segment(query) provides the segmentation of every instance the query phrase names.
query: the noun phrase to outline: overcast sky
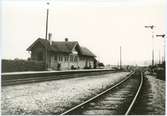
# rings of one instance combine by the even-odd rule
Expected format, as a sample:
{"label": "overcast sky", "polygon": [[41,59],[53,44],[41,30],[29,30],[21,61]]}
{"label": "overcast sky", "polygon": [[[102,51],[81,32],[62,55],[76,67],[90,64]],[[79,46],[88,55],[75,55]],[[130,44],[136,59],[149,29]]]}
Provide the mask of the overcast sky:
{"label": "overcast sky", "polygon": [[[160,34],[165,33],[165,0],[85,0],[81,1],[77,0],[55,0],[50,2],[49,11],[49,30],[52,34],[52,41],[64,41],[64,38],[69,38],[69,41],[78,41],[80,45],[89,48],[97,57],[97,59],[107,64],[119,64],[119,49],[122,45],[122,56],[123,64],[143,64],[147,61],[151,61],[151,53],[152,47],[151,30],[143,27],[146,25],[156,25],[155,34]],[[2,10],[1,31],[2,58],[9,59],[19,58],[26,59],[31,55],[25,50],[39,37],[45,37],[45,28],[46,10],[47,6],[46,4],[46,0],[31,0],[27,1],[15,0],[3,0],[1,5]],[[154,38],[154,43],[155,57],[158,62],[159,56],[162,58],[163,54],[163,39],[159,38]]]}

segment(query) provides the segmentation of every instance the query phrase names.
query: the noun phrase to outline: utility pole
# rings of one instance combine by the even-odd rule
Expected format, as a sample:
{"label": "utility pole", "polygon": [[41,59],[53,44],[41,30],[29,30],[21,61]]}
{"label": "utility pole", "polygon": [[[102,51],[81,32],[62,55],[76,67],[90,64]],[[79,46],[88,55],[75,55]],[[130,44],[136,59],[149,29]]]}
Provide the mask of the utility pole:
{"label": "utility pole", "polygon": [[120,69],[122,69],[122,47],[120,45]]}
{"label": "utility pole", "polygon": [[161,60],[160,49],[159,50],[159,64],[161,64]]}
{"label": "utility pole", "polygon": [[155,36],[158,37],[164,38],[164,43],[163,41],[164,45],[164,59],[162,59],[162,63],[165,62],[165,34],[163,34],[159,35],[161,34]]}
{"label": "utility pole", "polygon": [[[48,5],[48,7],[47,5],[47,9],[46,20],[46,29],[45,38],[47,42],[48,39],[48,24],[49,10],[49,6],[48,8],[49,4],[49,2],[45,3]],[[47,50],[47,45],[45,49],[46,50],[45,53],[45,70],[49,69],[48,68],[48,58],[47,60],[48,55]]]}
{"label": "utility pole", "polygon": [[[45,38],[47,41],[48,33],[48,20],[49,12],[49,8],[47,8],[46,21],[46,29]],[[49,6],[49,2],[47,2],[48,7]]]}
{"label": "utility pole", "polygon": [[152,66],[154,66],[154,30],[155,26],[154,25],[151,25],[147,26],[143,26],[146,28],[150,28],[152,31]]}

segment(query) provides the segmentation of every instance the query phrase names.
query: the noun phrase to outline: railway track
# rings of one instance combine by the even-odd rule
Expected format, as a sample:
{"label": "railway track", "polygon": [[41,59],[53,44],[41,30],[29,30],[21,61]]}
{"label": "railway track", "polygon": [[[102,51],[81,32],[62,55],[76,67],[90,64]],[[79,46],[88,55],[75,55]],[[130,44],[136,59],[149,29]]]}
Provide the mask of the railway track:
{"label": "railway track", "polygon": [[61,115],[125,115],[123,114],[128,115],[135,105],[135,100],[136,102],[137,98],[139,95],[143,82],[143,74],[140,72],[136,72],[131,74],[125,79],[113,86],[104,91],[93,97],[73,107],[60,114]]}

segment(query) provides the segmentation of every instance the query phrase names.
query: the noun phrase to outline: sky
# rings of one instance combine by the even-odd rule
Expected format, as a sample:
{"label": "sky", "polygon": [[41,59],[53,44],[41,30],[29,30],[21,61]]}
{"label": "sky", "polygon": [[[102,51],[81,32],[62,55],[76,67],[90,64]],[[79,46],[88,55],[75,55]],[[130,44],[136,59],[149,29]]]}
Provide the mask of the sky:
{"label": "sky", "polygon": [[144,28],[144,26],[149,25],[155,25],[154,34],[164,34],[166,30],[165,29],[165,4],[166,6],[165,0],[81,0],[58,0],[54,1],[50,0],[50,4],[48,7],[46,4],[47,0],[28,0],[30,1],[22,0],[2,0],[1,3],[1,38],[1,55],[2,59],[13,59],[15,58],[26,59],[31,56],[26,50],[38,37],[45,38],[45,33],[46,9],[49,8],[49,32],[52,33],[52,41],[64,41],[65,38],[69,38],[69,41],[78,41],[80,45],[88,48],[96,55],[98,60],[99,60],[105,64],[118,65],[120,55],[119,51],[121,45],[122,49],[122,63],[126,65],[136,65],[136,64],[140,65],[147,64],[151,63],[152,54],[151,53],[154,47],[155,60],[158,62],[164,55],[164,42],[163,38],[157,38],[155,37],[152,42],[152,34],[151,29]]}

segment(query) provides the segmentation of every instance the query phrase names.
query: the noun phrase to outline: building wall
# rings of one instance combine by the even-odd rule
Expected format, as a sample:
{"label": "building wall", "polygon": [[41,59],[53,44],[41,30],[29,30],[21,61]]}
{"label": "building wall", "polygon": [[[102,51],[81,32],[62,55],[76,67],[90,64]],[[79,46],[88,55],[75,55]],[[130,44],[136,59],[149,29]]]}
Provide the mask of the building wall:
{"label": "building wall", "polygon": [[75,54],[68,55],[66,54],[52,54],[51,57],[50,67],[55,70],[58,70],[58,64],[62,65],[60,66],[60,70],[66,70],[71,69],[72,65],[74,68],[78,68],[82,69],[86,67],[86,63],[87,64],[87,68],[90,64],[92,69],[94,66],[93,67],[94,63],[94,59],[91,57],[82,57],[82,59],[79,55]]}
{"label": "building wall", "polygon": [[41,61],[45,61],[45,51],[44,47],[40,44],[38,44],[32,48],[31,55],[31,60]]}
{"label": "building wall", "polygon": [[58,54],[52,54],[51,57],[51,62],[50,62],[52,70],[53,69],[58,70],[58,64],[60,64],[60,69],[62,70],[69,69],[69,66],[71,66],[71,62],[68,61],[69,57],[70,56],[66,54],[62,54],[60,53]]}
{"label": "building wall", "polygon": [[93,68],[94,66],[94,58],[86,56],[81,56],[79,62],[80,69],[81,68],[89,67]]}

